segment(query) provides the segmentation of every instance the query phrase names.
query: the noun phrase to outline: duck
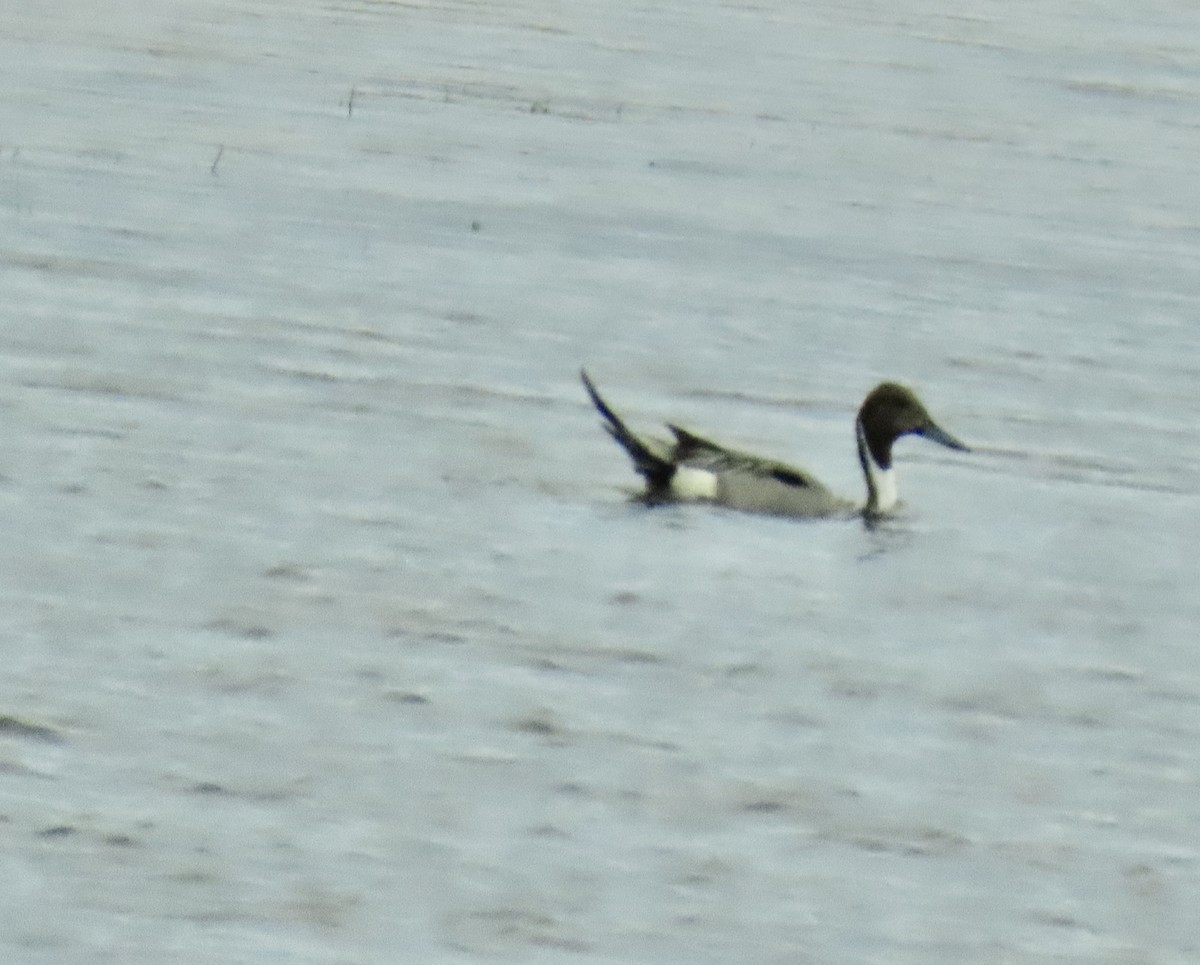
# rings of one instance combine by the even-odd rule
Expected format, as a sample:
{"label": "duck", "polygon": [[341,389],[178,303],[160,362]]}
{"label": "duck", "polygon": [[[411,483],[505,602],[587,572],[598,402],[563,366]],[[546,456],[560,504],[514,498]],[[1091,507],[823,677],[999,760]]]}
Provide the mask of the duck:
{"label": "duck", "polygon": [[667,440],[634,434],[603,398],[585,369],[580,370],[582,383],[610,436],[626,451],[646,485],[640,499],[650,504],[673,502],[705,502],[747,512],[799,518],[862,517],[872,520],[895,514],[899,501],[892,452],[894,443],[903,436],[916,435],[955,451],[970,452],[970,448],[940,427],[911,389],[894,381],[884,381],[868,392],[854,420],[858,454],[868,493],[864,505],[837,495],[807,471],[773,459],[728,448],[672,423],[666,425],[674,438]]}

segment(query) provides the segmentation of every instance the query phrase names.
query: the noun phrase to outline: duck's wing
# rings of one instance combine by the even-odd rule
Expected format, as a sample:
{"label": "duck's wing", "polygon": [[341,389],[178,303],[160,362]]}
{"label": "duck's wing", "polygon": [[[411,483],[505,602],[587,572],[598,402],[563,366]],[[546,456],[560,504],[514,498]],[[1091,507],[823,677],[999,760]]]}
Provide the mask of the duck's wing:
{"label": "duck's wing", "polygon": [[676,440],[670,458],[673,463],[711,472],[719,476],[736,476],[757,478],[766,483],[771,482],[798,490],[808,490],[815,494],[825,495],[830,493],[827,487],[805,470],[774,460],[730,449],[673,424],[667,424]]}

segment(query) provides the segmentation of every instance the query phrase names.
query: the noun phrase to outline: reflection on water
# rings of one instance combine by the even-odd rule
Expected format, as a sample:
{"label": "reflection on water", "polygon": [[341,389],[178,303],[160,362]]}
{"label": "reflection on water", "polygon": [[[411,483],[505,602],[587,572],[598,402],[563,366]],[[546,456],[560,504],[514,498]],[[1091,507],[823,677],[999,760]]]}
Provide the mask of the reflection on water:
{"label": "reflection on water", "polygon": [[911,526],[911,518],[906,518],[908,511],[902,511],[903,515],[887,517],[867,516],[860,520],[868,536],[868,547],[857,557],[862,561],[875,560],[889,553],[905,549],[911,546],[914,536]]}

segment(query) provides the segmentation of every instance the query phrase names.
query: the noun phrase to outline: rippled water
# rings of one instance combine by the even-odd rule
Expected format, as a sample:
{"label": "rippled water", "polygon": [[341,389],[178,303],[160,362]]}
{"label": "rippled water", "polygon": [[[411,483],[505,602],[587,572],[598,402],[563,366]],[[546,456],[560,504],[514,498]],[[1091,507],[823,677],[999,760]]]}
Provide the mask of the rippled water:
{"label": "rippled water", "polygon": [[[130,0],[97,21],[93,7],[7,13],[0,48],[0,411],[6,431],[0,462],[0,623],[9,663],[0,681],[0,832],[5,860],[0,940],[4,962],[419,961],[1189,963],[1200,957],[1200,663],[1192,559],[1198,542],[1200,230],[1197,14],[1186,4],[927,5],[584,6],[358,3],[311,9],[259,1],[156,6]],[[972,456],[905,439],[897,449],[905,514],[884,526],[786,522],[694,507],[647,510],[624,498],[636,481],[576,382],[581,363],[636,427],[674,420],[731,444],[799,462],[848,495],[860,492],[851,421],[862,394],[883,377],[908,381]]]}

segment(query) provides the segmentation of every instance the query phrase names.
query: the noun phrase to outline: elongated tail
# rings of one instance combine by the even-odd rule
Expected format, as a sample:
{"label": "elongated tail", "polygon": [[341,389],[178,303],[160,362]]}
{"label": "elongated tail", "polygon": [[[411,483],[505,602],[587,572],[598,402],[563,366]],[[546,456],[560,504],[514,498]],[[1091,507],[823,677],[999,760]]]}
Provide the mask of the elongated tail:
{"label": "elongated tail", "polygon": [[676,471],[676,464],[663,455],[654,451],[651,446],[634,434],[615,413],[602,398],[585,370],[581,369],[580,373],[583,384],[592,402],[605,421],[604,427],[618,444],[624,448],[632,460],[635,468],[646,480],[649,497],[665,496],[670,488],[671,481]]}

